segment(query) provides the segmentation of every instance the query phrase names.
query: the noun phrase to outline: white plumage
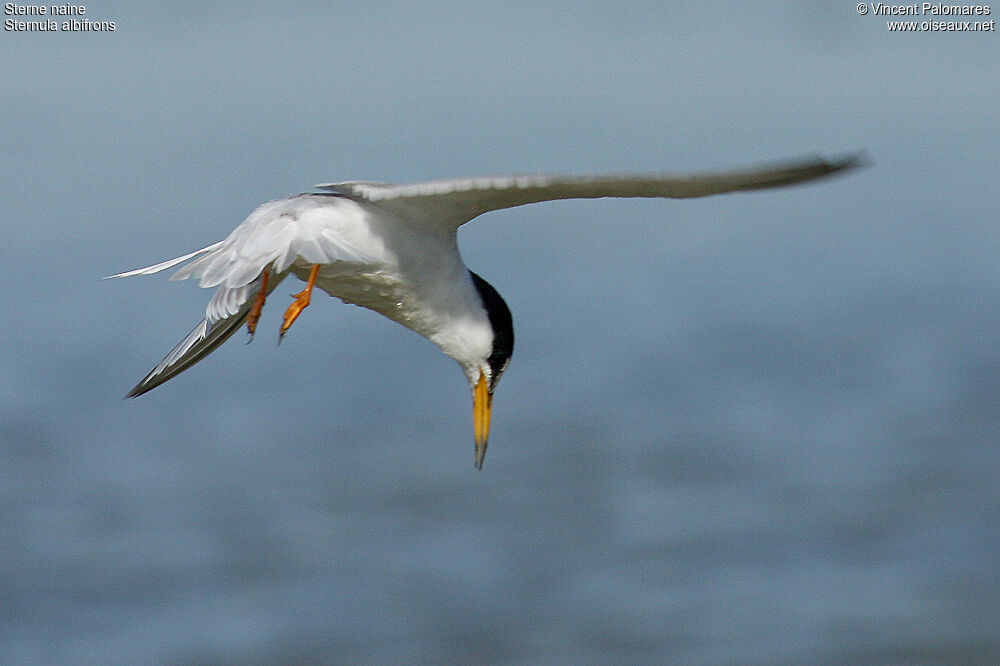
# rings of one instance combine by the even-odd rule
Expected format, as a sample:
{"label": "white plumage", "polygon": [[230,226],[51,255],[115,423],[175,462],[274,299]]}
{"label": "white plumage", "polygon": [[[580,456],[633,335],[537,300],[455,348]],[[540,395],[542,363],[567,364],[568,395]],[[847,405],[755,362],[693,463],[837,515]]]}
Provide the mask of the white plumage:
{"label": "white plumage", "polygon": [[[264,298],[289,274],[308,280],[329,294],[380,313],[430,339],[461,365],[473,389],[476,431],[476,465],[480,466],[485,453],[492,393],[510,357],[514,338],[508,309],[494,289],[466,268],[457,246],[457,229],[469,220],[492,210],[557,199],[611,197],[685,198],[787,185],[813,179],[860,165],[859,156],[835,160],[812,159],[745,170],[694,175],[614,176],[517,176],[445,180],[403,185],[366,182],[349,182],[318,185],[315,192],[270,201],[258,207],[224,240],[182,257],[109,277],[123,277],[155,273],[188,262],[171,279],[197,278],[201,287],[217,289],[201,322],[128,394],[135,397],[161,384],[208,355],[249,319],[251,333]],[[310,283],[298,305],[289,308],[282,334],[309,300]]]}

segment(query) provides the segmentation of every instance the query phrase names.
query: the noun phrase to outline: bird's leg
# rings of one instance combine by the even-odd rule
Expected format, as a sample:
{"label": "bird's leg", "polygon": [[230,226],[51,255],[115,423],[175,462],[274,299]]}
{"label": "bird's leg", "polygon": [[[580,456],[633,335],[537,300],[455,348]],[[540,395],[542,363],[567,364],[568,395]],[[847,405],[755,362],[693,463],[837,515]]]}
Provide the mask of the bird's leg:
{"label": "bird's leg", "polygon": [[298,293],[293,295],[296,300],[288,307],[284,315],[283,322],[280,331],[280,335],[282,338],[292,324],[304,308],[309,305],[311,293],[317,277],[320,266],[320,264],[313,264],[305,289]]}
{"label": "bird's leg", "polygon": [[269,276],[269,269],[264,269],[261,276],[261,284],[252,306],[248,314],[247,323],[248,332],[252,341],[267,295],[267,288]]}

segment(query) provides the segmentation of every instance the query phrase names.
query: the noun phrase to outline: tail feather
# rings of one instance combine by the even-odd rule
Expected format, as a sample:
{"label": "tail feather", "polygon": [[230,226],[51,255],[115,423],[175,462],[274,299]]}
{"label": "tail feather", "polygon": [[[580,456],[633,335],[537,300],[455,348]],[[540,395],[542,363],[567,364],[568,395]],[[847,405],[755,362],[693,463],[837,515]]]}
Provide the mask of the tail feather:
{"label": "tail feather", "polygon": [[221,241],[217,243],[185,255],[150,266],[107,276],[102,279],[110,279],[153,274],[168,269],[200,255],[210,253],[220,248],[225,241]]}

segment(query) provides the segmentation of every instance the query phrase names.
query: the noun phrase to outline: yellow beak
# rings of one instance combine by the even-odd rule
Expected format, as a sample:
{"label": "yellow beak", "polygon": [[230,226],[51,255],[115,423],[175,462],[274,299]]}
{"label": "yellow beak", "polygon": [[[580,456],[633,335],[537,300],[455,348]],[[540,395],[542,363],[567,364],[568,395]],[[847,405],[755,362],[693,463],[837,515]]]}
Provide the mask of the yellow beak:
{"label": "yellow beak", "polygon": [[481,373],[480,377],[474,389],[473,396],[474,403],[473,407],[475,448],[475,467],[481,470],[487,446],[490,424],[492,395],[489,391],[485,377],[485,373]]}

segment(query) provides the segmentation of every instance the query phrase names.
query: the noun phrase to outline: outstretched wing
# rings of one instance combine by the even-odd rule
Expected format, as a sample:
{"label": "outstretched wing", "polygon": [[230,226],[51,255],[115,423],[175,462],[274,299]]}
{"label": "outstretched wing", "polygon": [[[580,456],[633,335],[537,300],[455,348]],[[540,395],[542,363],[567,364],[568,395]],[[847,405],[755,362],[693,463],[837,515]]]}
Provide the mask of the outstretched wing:
{"label": "outstretched wing", "polygon": [[446,224],[460,225],[488,211],[559,199],[615,197],[688,198],[789,185],[811,180],[863,165],[866,159],[860,154],[832,160],[813,158],[731,171],[690,174],[587,176],[514,176],[429,181],[405,185],[367,182],[324,183],[315,187],[352,198],[380,204],[413,215],[431,215]]}
{"label": "outstretched wing", "polygon": [[238,330],[246,319],[262,286],[261,274],[269,269],[268,294],[287,276],[291,265],[298,257],[309,263],[364,262],[373,260],[338,233],[332,197],[319,195],[300,195],[262,204],[223,241],[186,255],[151,266],[108,276],[114,278],[157,273],[193,259],[191,263],[179,270],[171,279],[199,278],[201,287],[219,287],[207,307],[204,319],[152,370],[133,388],[128,397],[138,396],[165,382],[207,356]]}

